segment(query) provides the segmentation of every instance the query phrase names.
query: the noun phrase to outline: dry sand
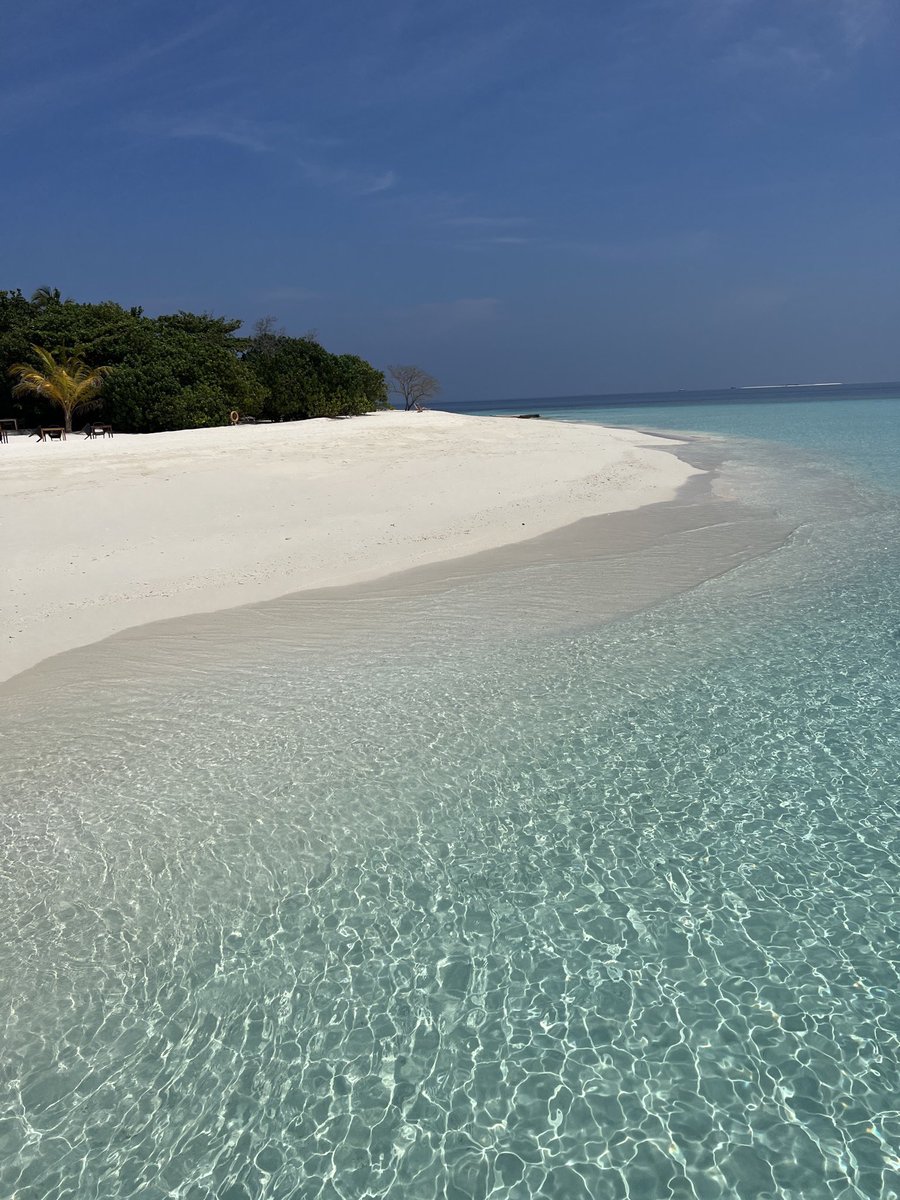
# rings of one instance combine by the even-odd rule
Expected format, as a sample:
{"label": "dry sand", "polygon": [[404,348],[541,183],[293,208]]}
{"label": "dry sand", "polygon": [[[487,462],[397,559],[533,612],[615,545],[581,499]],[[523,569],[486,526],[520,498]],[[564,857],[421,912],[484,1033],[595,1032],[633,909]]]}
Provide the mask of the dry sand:
{"label": "dry sand", "polygon": [[8,678],[45,658],[149,621],[226,608],[308,589],[353,583],[534,538],[588,516],[624,511],[672,499],[696,470],[670,452],[673,442],[630,431],[591,425],[426,413],[387,412],[354,419],[199,430],[88,441],[77,433],[64,443],[41,444],[19,436],[0,448],[0,522],[6,583],[0,604],[4,632],[0,679]]}

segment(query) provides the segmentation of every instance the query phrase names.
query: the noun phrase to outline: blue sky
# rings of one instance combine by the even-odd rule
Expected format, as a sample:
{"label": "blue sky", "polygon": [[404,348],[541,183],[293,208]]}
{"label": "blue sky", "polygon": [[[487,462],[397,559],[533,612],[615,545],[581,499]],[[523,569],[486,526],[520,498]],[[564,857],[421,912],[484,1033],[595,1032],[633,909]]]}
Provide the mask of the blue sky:
{"label": "blue sky", "polygon": [[0,200],[0,287],[52,285],[79,299],[112,298],[156,312],[186,308],[254,319],[271,312],[294,334],[315,328],[329,350],[359,352],[377,364],[414,361],[442,379],[448,400],[834,379],[865,380],[900,378],[900,6],[893,0],[334,0],[326,4],[190,0],[31,0],[6,10],[0,57],[0,124],[4,169]]}

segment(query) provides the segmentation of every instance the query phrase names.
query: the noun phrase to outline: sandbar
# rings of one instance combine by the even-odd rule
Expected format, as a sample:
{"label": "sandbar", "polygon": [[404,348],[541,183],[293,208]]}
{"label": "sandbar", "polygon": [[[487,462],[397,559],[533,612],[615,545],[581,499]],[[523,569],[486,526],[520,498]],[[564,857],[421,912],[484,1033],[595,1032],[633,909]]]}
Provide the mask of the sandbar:
{"label": "sandbar", "polygon": [[701,472],[672,453],[673,441],[632,430],[573,423],[480,417],[442,412],[406,413],[394,411],[347,419],[208,429],[88,440],[75,433],[65,442],[42,444],[21,435],[0,448],[0,519],[6,583],[0,603],[3,632],[0,681],[52,656],[149,622],[230,608],[304,591],[359,583],[537,538],[587,517],[624,512],[674,499],[687,481]]}

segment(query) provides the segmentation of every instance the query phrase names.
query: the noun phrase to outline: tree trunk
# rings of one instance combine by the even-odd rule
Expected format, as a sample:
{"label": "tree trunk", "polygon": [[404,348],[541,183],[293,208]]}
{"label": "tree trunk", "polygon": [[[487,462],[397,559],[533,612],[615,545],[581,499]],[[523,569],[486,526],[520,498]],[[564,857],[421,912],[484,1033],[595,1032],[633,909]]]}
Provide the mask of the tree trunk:
{"label": "tree trunk", "polygon": [[65,411],[65,430],[67,434],[72,432],[72,411],[67,409],[63,411]]}

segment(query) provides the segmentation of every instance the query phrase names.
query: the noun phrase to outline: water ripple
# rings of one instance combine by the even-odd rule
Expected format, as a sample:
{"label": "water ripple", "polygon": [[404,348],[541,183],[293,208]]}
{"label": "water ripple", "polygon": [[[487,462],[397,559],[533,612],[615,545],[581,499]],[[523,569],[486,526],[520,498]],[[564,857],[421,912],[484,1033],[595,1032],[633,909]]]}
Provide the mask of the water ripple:
{"label": "water ripple", "polygon": [[[894,561],[870,559],[896,515],[863,512],[836,549],[835,530],[652,611],[583,635],[472,643],[456,609],[443,638],[413,636],[390,653],[276,639],[251,661],[218,653],[200,670],[60,693],[49,722],[24,704],[6,761],[7,799],[0,811],[3,926],[4,1111],[0,1124],[0,1192],[17,1200],[131,1197],[189,1200],[304,1200],[657,1197],[886,1198],[900,1194],[900,1110],[897,1106],[900,750]],[[410,607],[408,631],[441,622],[438,600]]]}

